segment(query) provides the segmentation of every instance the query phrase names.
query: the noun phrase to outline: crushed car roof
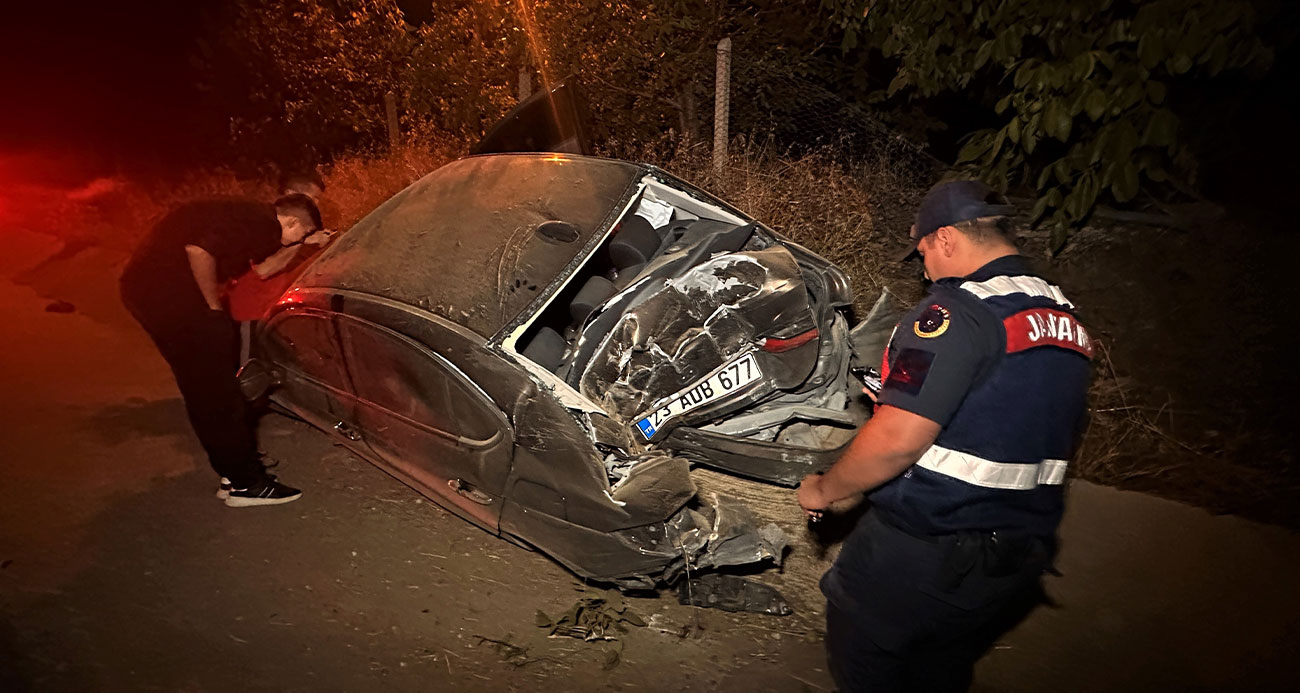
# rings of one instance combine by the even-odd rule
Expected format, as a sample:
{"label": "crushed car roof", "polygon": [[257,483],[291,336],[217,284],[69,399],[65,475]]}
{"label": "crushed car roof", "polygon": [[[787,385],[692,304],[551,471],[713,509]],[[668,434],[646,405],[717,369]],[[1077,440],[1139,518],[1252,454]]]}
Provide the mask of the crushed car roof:
{"label": "crushed car roof", "polygon": [[345,289],[377,295],[431,311],[487,337],[497,332],[586,254],[586,250],[615,219],[649,167],[616,160],[558,154],[500,154],[463,158],[428,174],[367,215],[307,269],[294,286]]}

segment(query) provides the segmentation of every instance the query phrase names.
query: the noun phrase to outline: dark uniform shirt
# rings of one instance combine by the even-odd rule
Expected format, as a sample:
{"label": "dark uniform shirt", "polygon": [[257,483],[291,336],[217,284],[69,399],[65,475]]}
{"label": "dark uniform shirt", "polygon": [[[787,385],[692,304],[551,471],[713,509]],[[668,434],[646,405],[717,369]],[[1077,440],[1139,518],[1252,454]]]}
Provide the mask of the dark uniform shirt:
{"label": "dark uniform shirt", "polygon": [[206,305],[194,279],[186,246],[198,246],[215,258],[218,282],[243,275],[252,264],[263,261],[281,247],[281,228],[273,205],[250,200],[233,198],[195,201],[178,207],[160,221],[135,251],[124,272],[122,279],[125,290],[143,302],[154,303],[165,302],[176,309],[205,310]]}
{"label": "dark uniform shirt", "polygon": [[1033,274],[1024,258],[1012,255],[992,261],[968,276],[942,279],[933,284],[927,297],[897,325],[882,365],[883,387],[879,402],[929,418],[943,426],[933,446],[909,470],[871,493],[872,504],[890,521],[913,532],[930,535],[966,531],[1014,530],[1046,537],[1052,535],[1061,516],[1064,472],[1084,416],[1093,345],[1060,288]]}

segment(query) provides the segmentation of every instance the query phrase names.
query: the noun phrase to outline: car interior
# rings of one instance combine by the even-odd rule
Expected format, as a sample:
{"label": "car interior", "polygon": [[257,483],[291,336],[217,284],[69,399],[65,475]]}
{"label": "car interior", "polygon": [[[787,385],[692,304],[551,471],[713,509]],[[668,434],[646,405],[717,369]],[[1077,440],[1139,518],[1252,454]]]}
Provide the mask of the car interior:
{"label": "car interior", "polygon": [[[685,269],[714,254],[742,249],[754,242],[761,243],[754,235],[755,225],[647,178],[640,194],[604,241],[528,326],[514,345],[517,353],[574,384],[581,373],[575,367],[591,355],[578,350],[580,336],[597,334],[612,327],[622,311],[606,310],[600,315],[594,315],[600,307],[671,256],[689,249],[684,257],[673,257],[672,261]],[[630,293],[620,298],[629,302],[634,296]],[[586,340],[592,349],[597,340]]]}

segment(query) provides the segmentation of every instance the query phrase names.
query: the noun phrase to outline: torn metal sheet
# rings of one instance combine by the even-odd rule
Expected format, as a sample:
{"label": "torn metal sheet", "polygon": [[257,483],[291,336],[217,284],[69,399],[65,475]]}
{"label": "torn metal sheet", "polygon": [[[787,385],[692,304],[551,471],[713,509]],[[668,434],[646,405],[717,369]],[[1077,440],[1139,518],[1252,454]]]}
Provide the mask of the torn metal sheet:
{"label": "torn metal sheet", "polygon": [[793,610],[778,590],[773,587],[748,578],[727,574],[710,573],[689,578],[678,586],[678,603],[685,605],[719,609],[731,612],[747,612],[783,616],[792,614]]}
{"label": "torn metal sheet", "polygon": [[658,584],[672,585],[688,573],[730,566],[752,565],[766,562],[779,566],[789,543],[783,531],[773,523],[760,524],[756,515],[738,500],[712,493],[707,504],[700,504],[699,508],[684,507],[665,522],[638,528],[625,533],[629,540],[650,552],[676,555],[661,573],[650,580],[637,580],[620,582],[626,588],[648,588]]}
{"label": "torn metal sheet", "polygon": [[744,351],[763,336],[812,327],[807,294],[795,257],[781,246],[766,249],[722,254],[665,281],[622,314],[609,332],[592,337],[601,340],[579,379],[582,394],[626,421],[650,408],[657,400],[677,392]]}

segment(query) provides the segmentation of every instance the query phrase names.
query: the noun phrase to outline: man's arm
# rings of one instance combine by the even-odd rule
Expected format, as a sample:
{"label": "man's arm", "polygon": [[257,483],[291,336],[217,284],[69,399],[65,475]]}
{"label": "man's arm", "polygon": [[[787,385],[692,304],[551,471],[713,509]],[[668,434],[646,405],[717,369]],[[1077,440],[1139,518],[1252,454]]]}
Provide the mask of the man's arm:
{"label": "man's arm", "polygon": [[217,279],[217,264],[215,259],[207,250],[195,245],[186,245],[185,250],[188,256],[192,274],[197,285],[208,306],[212,310],[222,310],[220,286]]}
{"label": "man's arm", "polygon": [[941,429],[940,424],[921,416],[899,408],[886,405],[881,407],[857,434],[844,454],[828,471],[821,475],[810,475],[803,480],[797,493],[801,507],[811,515],[821,512],[835,502],[878,487],[902,473],[920,458],[936,439]]}
{"label": "man's arm", "polygon": [[251,265],[254,271],[260,279],[265,279],[285,269],[297,254],[300,248],[297,244],[289,246],[284,246],[261,262]]}

